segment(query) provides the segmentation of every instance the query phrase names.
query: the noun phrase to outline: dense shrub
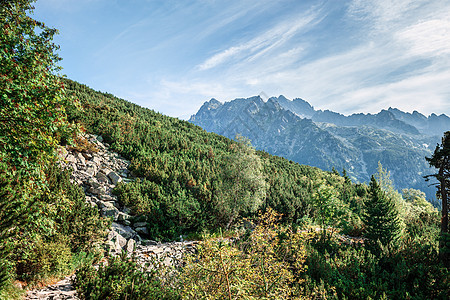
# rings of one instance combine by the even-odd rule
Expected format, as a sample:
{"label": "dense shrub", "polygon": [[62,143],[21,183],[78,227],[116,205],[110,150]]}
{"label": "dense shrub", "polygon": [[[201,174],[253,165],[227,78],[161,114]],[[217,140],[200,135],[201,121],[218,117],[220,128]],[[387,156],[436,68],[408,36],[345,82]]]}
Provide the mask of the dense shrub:
{"label": "dense shrub", "polygon": [[125,253],[119,257],[108,258],[107,265],[100,265],[97,271],[93,266],[85,266],[79,269],[76,274],[76,284],[80,297],[87,300],[101,300],[105,299],[112,300],[126,299],[130,300],[153,299],[181,299],[177,291],[167,286],[163,285],[161,281],[158,277],[158,271],[154,269],[144,271],[138,266],[134,260],[127,257]]}

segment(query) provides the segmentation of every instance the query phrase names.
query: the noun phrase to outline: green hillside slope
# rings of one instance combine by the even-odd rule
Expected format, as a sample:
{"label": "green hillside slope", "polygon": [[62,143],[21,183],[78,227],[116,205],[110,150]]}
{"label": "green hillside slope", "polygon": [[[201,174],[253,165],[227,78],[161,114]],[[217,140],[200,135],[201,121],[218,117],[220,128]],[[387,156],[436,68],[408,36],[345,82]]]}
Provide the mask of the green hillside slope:
{"label": "green hillside slope", "polygon": [[[80,101],[84,110],[69,110],[69,120],[81,123],[90,132],[102,135],[114,150],[131,160],[130,167],[134,175],[142,179],[126,185],[122,185],[117,188],[118,197],[137,214],[143,216],[154,227],[150,229],[154,237],[175,237],[180,234],[214,228],[227,225],[223,217],[221,202],[232,201],[223,191],[228,179],[222,172],[229,157],[235,155],[234,141],[202,129],[188,122],[165,116],[105,93],[97,92],[85,86],[69,80],[64,80],[69,93],[73,93]],[[270,207],[283,214],[285,221],[298,222],[304,217],[314,217],[316,212],[312,204],[314,192],[321,184],[330,184],[337,192],[347,190],[348,206],[358,207],[357,203],[362,201],[356,190],[360,189],[360,195],[364,194],[365,187],[350,184],[350,188],[346,188],[345,180],[339,174],[321,171],[317,168],[302,165],[259,151],[258,155],[263,162],[263,176],[267,184],[267,191],[261,208]]]}

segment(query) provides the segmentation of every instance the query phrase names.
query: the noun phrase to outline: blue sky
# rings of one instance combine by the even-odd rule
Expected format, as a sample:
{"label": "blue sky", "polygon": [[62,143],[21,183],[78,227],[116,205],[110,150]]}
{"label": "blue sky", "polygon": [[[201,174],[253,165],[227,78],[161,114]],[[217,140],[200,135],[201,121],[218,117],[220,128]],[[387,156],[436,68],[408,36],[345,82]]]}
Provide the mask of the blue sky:
{"label": "blue sky", "polygon": [[186,119],[197,111],[203,102],[213,97],[221,101],[257,95],[263,92],[269,96],[283,95],[291,99],[298,97],[307,100],[317,109],[329,109],[346,114],[358,112],[375,113],[392,106],[410,112],[417,110],[427,115],[433,112],[450,114],[450,0],[332,0],[328,1],[272,0],[222,0],[38,0],[35,4],[34,18],[60,30],[55,42],[60,45],[62,73],[97,90],[107,92],[168,115]]}

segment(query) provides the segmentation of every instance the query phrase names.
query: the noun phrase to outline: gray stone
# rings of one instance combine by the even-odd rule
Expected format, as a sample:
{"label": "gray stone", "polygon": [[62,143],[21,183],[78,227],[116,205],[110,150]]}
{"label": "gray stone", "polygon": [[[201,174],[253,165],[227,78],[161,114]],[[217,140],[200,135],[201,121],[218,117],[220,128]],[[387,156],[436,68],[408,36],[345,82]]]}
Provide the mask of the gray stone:
{"label": "gray stone", "polygon": [[115,241],[116,239],[115,244],[117,249],[123,249],[123,247],[127,245],[127,241],[124,237],[117,233],[116,232]]}
{"label": "gray stone", "polygon": [[96,176],[97,180],[101,183],[108,183],[109,185],[109,180],[107,176],[103,173],[102,172],[98,172]]}
{"label": "gray stone", "polygon": [[110,240],[106,242],[106,244],[109,249],[108,248],[109,252],[114,252],[118,251],[116,249],[116,245],[114,241]]}
{"label": "gray stone", "polygon": [[108,241],[111,240],[115,237],[116,233],[114,230],[110,230],[108,233],[107,238]]}
{"label": "gray stone", "polygon": [[118,233],[127,239],[131,238],[136,234],[135,232],[131,227],[122,225],[115,222],[112,223],[112,228]]}
{"label": "gray stone", "polygon": [[102,186],[101,185],[94,177],[90,177],[89,179],[88,177],[87,184],[90,186],[94,188],[98,188]]}
{"label": "gray stone", "polygon": [[114,204],[112,202],[108,202],[99,200],[97,203],[97,205],[98,205],[100,209],[107,208],[115,208]]}
{"label": "gray stone", "polygon": [[130,226],[131,224],[130,220],[123,220],[122,223],[127,226]]}
{"label": "gray stone", "polygon": [[86,172],[89,176],[94,176],[96,173],[96,168],[93,166],[91,165],[87,167]]}
{"label": "gray stone", "polygon": [[92,157],[93,156],[89,153],[82,152],[84,153],[81,154],[84,156],[85,160],[90,160]]}
{"label": "gray stone", "polygon": [[97,165],[100,165],[102,160],[102,158],[100,156],[96,155],[95,154],[91,160],[93,162]]}
{"label": "gray stone", "polygon": [[152,240],[142,239],[141,242],[142,245],[145,246],[157,246],[158,244],[158,242]]}
{"label": "gray stone", "polygon": [[131,218],[131,216],[122,212],[119,212],[118,219],[117,217],[118,221],[122,221],[127,220]]}
{"label": "gray stone", "polygon": [[105,191],[104,192],[104,187],[100,186],[102,187],[97,188],[91,187],[88,189],[88,192],[96,195],[102,195]]}
{"label": "gray stone", "polygon": [[147,226],[147,222],[136,222],[132,225],[136,228],[139,227],[145,227]]}
{"label": "gray stone", "polygon": [[108,168],[104,167],[105,168],[101,168],[100,172],[101,172],[106,175],[108,175],[111,171],[112,173],[112,170]]}
{"label": "gray stone", "polygon": [[108,176],[111,180],[113,183],[113,184],[117,185],[117,183],[122,181],[122,178],[115,172],[110,172],[108,175]]}
{"label": "gray stone", "polygon": [[148,235],[148,231],[147,227],[139,227],[135,228],[135,231],[140,234],[147,235]]}
{"label": "gray stone", "polygon": [[99,142],[103,142],[103,137],[101,136],[97,136],[96,138]]}
{"label": "gray stone", "polygon": [[67,162],[72,163],[76,163],[77,161],[77,160],[75,156],[71,154],[68,154],[65,159]]}
{"label": "gray stone", "polygon": [[136,242],[132,239],[129,239],[126,245],[126,249],[127,253],[131,253],[130,254],[134,251]]}
{"label": "gray stone", "polygon": [[114,207],[106,207],[102,208],[101,213],[103,216],[108,217],[113,217],[113,220],[117,220],[118,214],[119,216],[119,211],[116,207],[112,206]]}
{"label": "gray stone", "polygon": [[78,152],[76,155],[76,157],[78,161],[78,163],[79,163],[84,166],[86,163],[84,156],[83,157],[82,153]]}
{"label": "gray stone", "polygon": [[112,195],[106,194],[102,194],[104,195],[100,195],[100,199],[103,201],[113,201],[116,199],[111,196]]}

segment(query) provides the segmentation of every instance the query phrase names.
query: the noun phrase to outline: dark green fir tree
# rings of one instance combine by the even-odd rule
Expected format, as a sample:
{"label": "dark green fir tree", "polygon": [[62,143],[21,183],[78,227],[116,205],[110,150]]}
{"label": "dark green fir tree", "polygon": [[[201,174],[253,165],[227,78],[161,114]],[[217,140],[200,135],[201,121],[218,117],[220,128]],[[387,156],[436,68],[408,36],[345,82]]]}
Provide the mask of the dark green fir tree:
{"label": "dark green fir tree", "polygon": [[369,197],[365,204],[365,212],[363,216],[366,229],[365,237],[368,239],[368,243],[374,250],[379,250],[377,246],[380,244],[385,247],[388,246],[398,238],[400,231],[400,225],[398,213],[394,203],[387,196],[385,192],[381,189],[374,176],[372,176],[369,188]]}

